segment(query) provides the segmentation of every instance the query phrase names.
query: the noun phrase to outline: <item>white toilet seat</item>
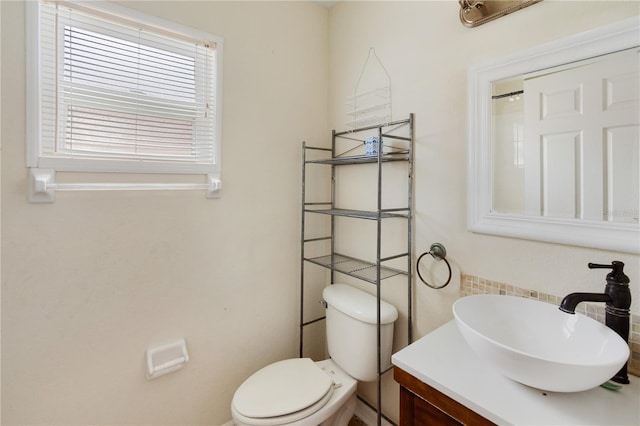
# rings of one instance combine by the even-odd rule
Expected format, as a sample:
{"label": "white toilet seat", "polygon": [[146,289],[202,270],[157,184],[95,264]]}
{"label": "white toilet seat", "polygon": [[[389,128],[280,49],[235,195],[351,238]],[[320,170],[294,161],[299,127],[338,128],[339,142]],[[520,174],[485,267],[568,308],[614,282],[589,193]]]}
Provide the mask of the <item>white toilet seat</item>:
{"label": "white toilet seat", "polygon": [[317,412],[326,405],[331,398],[333,392],[331,389],[323,398],[312,405],[302,410],[285,415],[273,417],[261,418],[255,418],[245,417],[236,410],[234,405],[232,403],[232,414],[235,420],[241,424],[255,426],[277,426],[290,424],[294,424],[299,421],[307,418]]}
{"label": "white toilet seat", "polygon": [[312,406],[307,409],[292,414],[262,419],[243,416],[236,409],[234,400],[231,405],[233,419],[236,425],[243,426],[300,426],[319,425],[324,426],[347,425],[349,420],[353,415],[355,408],[357,380],[350,376],[331,360],[327,359],[315,363],[324,373],[330,376],[335,384],[332,392]]}
{"label": "white toilet seat", "polygon": [[296,358],[277,362],[263,368],[247,379],[237,390],[232,401],[232,409],[234,418],[245,424],[260,426],[274,425],[291,423],[309,416],[324,406],[330,399],[333,393],[334,385],[333,379],[319,367],[310,358]]}

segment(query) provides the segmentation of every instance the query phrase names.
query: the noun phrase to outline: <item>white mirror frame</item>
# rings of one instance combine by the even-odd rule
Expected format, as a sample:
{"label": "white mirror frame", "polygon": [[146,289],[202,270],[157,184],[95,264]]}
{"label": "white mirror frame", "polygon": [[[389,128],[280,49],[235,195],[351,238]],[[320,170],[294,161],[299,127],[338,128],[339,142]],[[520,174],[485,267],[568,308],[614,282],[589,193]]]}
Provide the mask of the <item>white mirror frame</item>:
{"label": "white mirror frame", "polygon": [[529,216],[517,214],[505,214],[492,211],[491,118],[491,83],[498,80],[639,46],[640,42],[640,15],[611,25],[578,34],[516,53],[500,59],[472,66],[468,73],[468,118],[467,211],[468,229],[473,232],[588,247],[631,253],[640,253],[640,226],[636,224]]}

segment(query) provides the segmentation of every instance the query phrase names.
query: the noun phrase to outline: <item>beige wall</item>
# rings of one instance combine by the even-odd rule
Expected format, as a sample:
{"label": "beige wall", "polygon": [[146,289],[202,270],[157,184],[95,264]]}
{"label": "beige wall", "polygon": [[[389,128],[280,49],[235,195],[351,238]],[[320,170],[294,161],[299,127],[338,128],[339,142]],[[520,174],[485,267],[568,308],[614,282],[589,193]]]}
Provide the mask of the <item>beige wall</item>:
{"label": "beige wall", "polygon": [[[634,255],[470,233],[466,229],[466,113],[467,71],[469,66],[631,16],[640,14],[640,3],[604,1],[545,1],[503,18],[473,29],[466,28],[458,20],[458,1],[384,2],[340,2],[330,10],[329,28],[330,46],[330,125],[342,128],[346,112],[345,99],[352,94],[369,49],[373,47],[392,78],[393,116],[397,120],[412,112],[416,114],[415,197],[415,252],[418,256],[436,241],[444,244],[455,273],[463,273],[559,296],[575,291],[603,291],[605,273],[587,270],[587,262],[606,263],[616,259],[626,263],[626,270],[632,281],[633,313],[640,311],[640,256]],[[451,304],[458,296],[459,281],[455,281],[444,290],[431,290],[417,281],[414,310],[416,335],[422,336],[452,318]],[[397,407],[393,385],[385,385],[385,410],[393,414]],[[372,401],[376,400],[372,387],[361,387],[360,391]]]}
{"label": "beige wall", "polygon": [[[455,271],[553,294],[601,290],[605,275],[585,269],[588,261],[607,262],[616,258],[627,263],[634,295],[639,294],[639,256],[475,234],[466,231],[466,70],[469,65],[640,13],[638,2],[558,2],[549,0],[473,30],[458,23],[458,2],[341,2],[328,12],[305,2],[144,2],[127,4],[152,14],[225,36],[223,144],[223,199],[207,201],[202,193],[58,193],[55,205],[33,205],[26,203],[26,169],[24,165],[24,12],[22,3],[2,1],[2,412],[4,424],[219,424],[230,418],[229,405],[234,390],[247,375],[271,361],[296,355],[299,233],[300,140],[328,145],[327,128],[343,129],[344,99],[351,93],[370,47],[374,47],[392,77],[394,118],[416,113],[416,254],[425,251],[434,240],[445,244]],[[147,383],[144,378],[143,359],[146,346],[164,343],[185,336],[192,359],[184,370]],[[457,295],[458,280],[440,292],[416,284],[416,334],[420,337],[451,318],[450,307]],[[639,312],[640,297],[635,297],[633,312]],[[391,395],[389,412],[395,412],[396,402]],[[399,299],[392,287],[388,299]],[[385,393],[395,394],[391,383]]]}
{"label": "beige wall", "polygon": [[[230,403],[234,390],[250,373],[275,360],[297,356],[299,217],[301,140],[319,143],[327,133],[328,54],[327,11],[309,2],[145,2],[126,4],[157,16],[225,37],[223,104],[223,198],[207,201],[204,192],[153,192],[57,193],[55,204],[30,204],[26,202],[24,3],[2,1],[2,17],[2,405],[3,424],[220,424],[231,418]],[[145,348],[185,337],[192,360],[184,370],[147,382],[144,376]],[[87,180],[144,180],[133,176],[83,176]],[[75,176],[59,174],[59,180],[72,180]]]}

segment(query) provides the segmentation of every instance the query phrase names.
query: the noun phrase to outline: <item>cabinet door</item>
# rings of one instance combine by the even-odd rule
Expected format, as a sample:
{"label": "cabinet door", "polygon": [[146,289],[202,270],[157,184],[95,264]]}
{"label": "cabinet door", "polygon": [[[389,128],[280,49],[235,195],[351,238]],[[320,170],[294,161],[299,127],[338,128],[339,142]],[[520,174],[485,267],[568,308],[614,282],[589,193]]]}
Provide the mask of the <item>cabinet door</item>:
{"label": "cabinet door", "polygon": [[400,426],[442,425],[447,426],[469,425],[474,426],[490,426],[495,424],[485,418],[411,375],[398,367],[394,367],[394,378],[400,385]]}
{"label": "cabinet door", "polygon": [[400,408],[400,426],[431,425],[454,426],[461,426],[462,424],[447,414],[443,412],[428,402],[416,396],[405,388],[401,386]]}

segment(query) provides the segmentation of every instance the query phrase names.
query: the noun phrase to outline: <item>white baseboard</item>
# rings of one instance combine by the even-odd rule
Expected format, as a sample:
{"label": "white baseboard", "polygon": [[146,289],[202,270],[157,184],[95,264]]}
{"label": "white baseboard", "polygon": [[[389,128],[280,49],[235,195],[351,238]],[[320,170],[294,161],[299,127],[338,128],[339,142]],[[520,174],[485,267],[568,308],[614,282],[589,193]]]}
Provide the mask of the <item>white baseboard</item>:
{"label": "white baseboard", "polygon": [[[355,415],[361,420],[369,426],[377,426],[377,413],[363,402],[359,398],[356,404]],[[386,419],[382,418],[381,425],[384,426],[394,426],[390,423]]]}

